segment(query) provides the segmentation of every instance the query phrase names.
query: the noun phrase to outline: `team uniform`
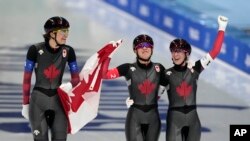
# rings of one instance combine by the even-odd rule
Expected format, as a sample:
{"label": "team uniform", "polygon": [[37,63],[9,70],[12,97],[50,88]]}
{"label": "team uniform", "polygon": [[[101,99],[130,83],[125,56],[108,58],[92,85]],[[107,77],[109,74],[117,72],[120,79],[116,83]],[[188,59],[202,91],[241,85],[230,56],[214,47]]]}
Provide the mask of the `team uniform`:
{"label": "team uniform", "polygon": [[[64,112],[62,108],[60,100],[57,94],[57,89],[61,84],[64,71],[67,62],[70,68],[71,78],[71,82],[74,87],[79,81],[79,77],[78,66],[77,66],[75,53],[72,47],[65,45],[63,45],[56,49],[51,48],[48,42],[43,42],[31,46],[28,51],[26,59],[25,69],[24,73],[23,90],[23,104],[29,104],[29,118],[33,135],[35,141],[44,141],[48,140],[48,129],[51,128],[52,141],[65,141],[67,136],[67,120]],[[30,95],[31,79],[33,68],[35,71],[35,75],[36,79],[34,87]]]}
{"label": "team uniform", "polygon": [[129,108],[127,115],[125,129],[127,141],[157,141],[159,137],[161,124],[158,110],[158,106],[157,102],[158,98],[158,91],[159,85],[164,85],[162,79],[164,76],[164,67],[158,63],[154,63],[150,62],[148,65],[142,64],[138,61],[137,62],[130,64],[129,63],[123,64],[115,68],[108,71],[105,78],[108,79],[112,79],[123,76],[125,77],[128,87],[130,99],[134,100],[134,104]]}
{"label": "team uniform", "polygon": [[157,141],[159,137],[161,125],[157,102],[158,100],[158,93],[160,85],[165,86],[164,76],[164,72],[165,68],[159,63],[154,63],[150,61],[153,51],[153,39],[149,36],[145,34],[141,34],[136,37],[133,42],[133,50],[137,57],[136,62],[132,63],[126,63],[119,66],[115,68],[108,70],[108,66],[110,61],[109,59],[104,62],[103,75],[103,79],[113,79],[119,77],[124,76],[127,82],[129,93],[129,101],[134,101],[130,105],[127,115],[125,127],[126,141]]}
{"label": "team uniform", "polygon": [[186,66],[174,65],[174,67],[165,70],[165,78],[167,85],[168,83],[167,90],[169,102],[169,107],[167,117],[167,122],[166,141],[199,141],[201,136],[201,125],[196,108],[196,101],[197,83],[199,76],[201,73],[219,53],[221,48],[224,36],[224,31],[219,31],[213,48],[207,55],[200,60],[196,61],[194,66],[190,67]]}

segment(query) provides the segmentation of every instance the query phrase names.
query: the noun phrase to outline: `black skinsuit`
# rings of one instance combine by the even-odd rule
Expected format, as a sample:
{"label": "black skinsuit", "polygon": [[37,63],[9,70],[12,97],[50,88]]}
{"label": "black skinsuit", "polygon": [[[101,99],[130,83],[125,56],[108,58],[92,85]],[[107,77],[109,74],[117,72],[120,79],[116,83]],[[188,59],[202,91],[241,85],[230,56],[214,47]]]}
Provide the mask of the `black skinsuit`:
{"label": "black skinsuit", "polygon": [[197,82],[200,74],[203,69],[200,61],[197,61],[195,65],[192,69],[187,68],[187,66],[181,67],[176,65],[169,69],[165,70],[166,80],[169,85],[169,89],[167,90],[169,101],[169,108],[167,118],[167,122],[166,141],[199,141],[201,136],[201,124],[197,114],[196,105],[196,100]]}
{"label": "black skinsuit", "polygon": [[161,125],[158,109],[158,103],[157,105],[158,95],[158,89],[160,84],[163,85],[161,80],[164,76],[164,68],[161,64],[157,63],[151,63],[146,66],[146,65],[141,64],[137,61],[136,63],[130,64],[124,64],[118,67],[117,66],[120,76],[125,76],[128,84],[130,99],[133,99],[134,103],[129,109],[126,120],[126,124],[125,128],[127,141],[157,141],[159,137]]}
{"label": "black skinsuit", "polygon": [[35,63],[36,63],[35,68],[36,80],[34,88],[31,95],[30,101],[29,120],[30,118],[31,127],[34,138],[35,141],[48,141],[48,126],[50,126],[52,139],[54,141],[66,141],[67,135],[67,120],[63,110],[61,104],[60,100],[57,94],[57,88],[60,86],[62,79],[66,63],[70,57],[76,58],[73,50],[70,46],[65,45],[56,50],[51,49],[48,43],[43,42],[30,47],[27,56],[27,58]]}

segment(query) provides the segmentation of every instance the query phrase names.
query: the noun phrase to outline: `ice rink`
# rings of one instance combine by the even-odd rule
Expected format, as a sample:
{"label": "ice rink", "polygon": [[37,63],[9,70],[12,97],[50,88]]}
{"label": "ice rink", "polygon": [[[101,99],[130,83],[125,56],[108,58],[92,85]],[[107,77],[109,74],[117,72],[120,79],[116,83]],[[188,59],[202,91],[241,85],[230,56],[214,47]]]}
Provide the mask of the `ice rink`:
{"label": "ice rink", "polygon": [[[0,0],[0,15],[1,19],[0,28],[0,125],[0,141],[26,141],[33,140],[28,121],[21,116],[22,98],[22,80],[25,57],[28,47],[32,44],[43,41],[43,26],[46,20],[53,16],[63,16],[69,21],[71,26],[68,41],[67,43],[75,48],[79,66],[82,67],[87,58],[89,57],[109,41],[123,39],[123,43],[111,62],[111,66],[116,66],[123,63],[135,61],[135,56],[132,51],[132,44],[133,38],[139,34],[144,33],[148,34],[154,38],[155,44],[155,50],[152,60],[155,62],[160,62],[167,68],[173,66],[168,49],[169,43],[174,37],[147,24],[98,0],[27,0],[23,1],[17,0]],[[232,68],[218,59],[201,75],[198,85],[197,100],[198,111],[202,126],[202,141],[229,141],[229,127],[233,124],[250,124],[250,111],[249,107],[250,103],[250,76],[236,69]],[[122,79],[104,81],[102,91],[98,117],[90,123],[79,132],[73,135],[68,135],[68,141],[126,141],[124,131],[127,108],[125,104],[125,100],[128,96],[127,87],[123,77]],[[165,141],[165,120],[168,104],[167,96],[165,93],[159,101],[159,109],[161,117],[162,127],[161,133],[159,141]],[[200,59],[206,53],[194,47],[191,58],[193,60]],[[68,71],[63,80],[66,82],[69,78]]]}

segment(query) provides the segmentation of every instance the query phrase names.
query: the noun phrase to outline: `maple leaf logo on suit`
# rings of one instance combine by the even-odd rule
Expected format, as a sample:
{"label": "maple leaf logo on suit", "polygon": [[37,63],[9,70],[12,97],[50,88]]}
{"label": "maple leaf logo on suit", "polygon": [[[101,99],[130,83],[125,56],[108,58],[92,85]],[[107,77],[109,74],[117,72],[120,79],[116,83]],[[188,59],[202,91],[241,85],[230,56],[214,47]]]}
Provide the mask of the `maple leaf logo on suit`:
{"label": "maple leaf logo on suit", "polygon": [[51,83],[53,79],[54,79],[60,74],[60,70],[58,70],[53,64],[51,65],[46,69],[44,70],[44,74],[46,78],[50,80]]}
{"label": "maple leaf logo on suit", "polygon": [[157,86],[148,79],[146,79],[146,80],[141,83],[143,84],[139,84],[138,87],[138,88],[141,92],[143,94],[146,96],[152,93],[152,92],[155,88]]}
{"label": "maple leaf logo on suit", "polygon": [[188,85],[188,83],[184,81],[182,81],[180,85],[176,88],[176,91],[179,95],[180,96],[184,98],[185,99],[189,96],[192,90],[192,86],[190,85]]}

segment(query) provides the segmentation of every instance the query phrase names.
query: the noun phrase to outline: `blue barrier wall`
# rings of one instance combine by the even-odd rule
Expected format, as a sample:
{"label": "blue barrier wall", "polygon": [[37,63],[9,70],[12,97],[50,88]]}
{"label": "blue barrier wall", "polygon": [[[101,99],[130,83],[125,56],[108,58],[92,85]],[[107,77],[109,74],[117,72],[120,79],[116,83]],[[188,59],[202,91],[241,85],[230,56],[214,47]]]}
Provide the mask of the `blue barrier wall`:
{"label": "blue barrier wall", "polygon": [[[207,26],[196,21],[192,19],[195,19],[195,17],[191,19],[189,18],[185,16],[185,13],[178,12],[178,10],[173,10],[171,6],[164,2],[160,5],[154,2],[147,0],[103,0],[103,1],[116,7],[154,26],[164,31],[177,37],[186,39],[188,41],[193,45],[196,46],[205,51],[209,51],[213,45],[215,37],[217,33],[217,26]],[[230,65],[241,70],[242,71],[250,75],[250,46],[246,43],[243,42],[231,35],[226,32],[225,41],[224,41],[222,50],[218,58],[219,58]]]}

